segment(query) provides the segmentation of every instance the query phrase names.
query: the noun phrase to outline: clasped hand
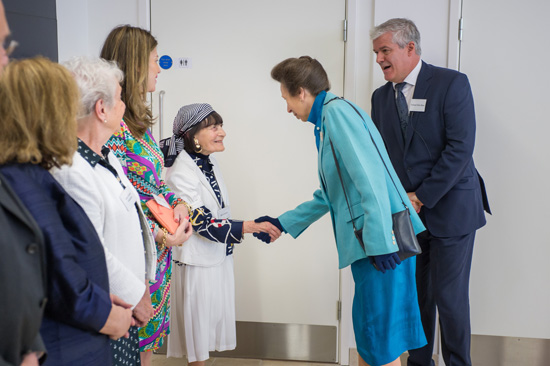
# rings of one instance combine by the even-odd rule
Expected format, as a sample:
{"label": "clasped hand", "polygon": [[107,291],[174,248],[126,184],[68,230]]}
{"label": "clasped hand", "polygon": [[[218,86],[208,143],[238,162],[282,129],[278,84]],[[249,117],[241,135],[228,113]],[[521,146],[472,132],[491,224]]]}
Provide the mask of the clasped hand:
{"label": "clasped hand", "polygon": [[415,193],[416,192],[408,192],[407,194],[410,200],[413,207],[417,213],[419,213],[423,204],[418,198]]}
{"label": "clasped hand", "polygon": [[247,221],[243,223],[243,229],[244,233],[253,233],[254,237],[258,238],[263,241],[267,243],[273,242],[280,237],[283,230],[281,226],[267,220],[259,220],[263,218],[260,218],[253,221]]}
{"label": "clasped hand", "polygon": [[269,216],[263,216],[254,220],[254,222],[261,225],[265,225],[267,224],[272,227],[275,228],[278,235],[274,236],[268,231],[254,232],[253,236],[264,242],[269,244],[269,243],[273,242],[280,237],[281,233],[285,231],[281,224],[278,218],[273,218]]}

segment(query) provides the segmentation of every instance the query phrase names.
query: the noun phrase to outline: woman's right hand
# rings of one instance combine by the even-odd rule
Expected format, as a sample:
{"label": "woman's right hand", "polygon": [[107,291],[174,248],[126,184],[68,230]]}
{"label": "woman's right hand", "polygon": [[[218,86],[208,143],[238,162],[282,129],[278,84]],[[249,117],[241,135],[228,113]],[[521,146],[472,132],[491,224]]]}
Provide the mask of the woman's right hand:
{"label": "woman's right hand", "polygon": [[122,337],[129,337],[128,329],[136,324],[132,316],[131,305],[126,303],[115,295],[111,294],[112,307],[106,322],[103,327],[99,332],[100,333],[108,335],[111,339],[116,340]]}
{"label": "woman's right hand", "polygon": [[[166,247],[180,246],[184,244],[183,243],[189,239],[193,232],[193,229],[188,217],[183,218],[185,219],[180,220],[180,224],[176,230],[174,234],[166,233]],[[160,233],[163,235],[162,230]],[[161,239],[162,241],[162,236]]]}
{"label": "woman's right hand", "polygon": [[281,231],[276,226],[269,222],[265,222],[245,221],[243,224],[243,233],[264,233],[268,234],[270,238],[270,242],[273,242],[281,236]]}

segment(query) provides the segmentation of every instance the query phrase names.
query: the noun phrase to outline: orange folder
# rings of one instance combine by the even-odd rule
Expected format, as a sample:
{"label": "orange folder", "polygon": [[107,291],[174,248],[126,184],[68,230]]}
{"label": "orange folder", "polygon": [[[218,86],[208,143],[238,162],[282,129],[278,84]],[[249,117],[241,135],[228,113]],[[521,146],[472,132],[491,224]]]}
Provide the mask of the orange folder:
{"label": "orange folder", "polygon": [[[174,211],[172,208],[168,208],[161,205],[153,198],[145,203],[155,218],[170,234],[174,234],[179,225],[174,219]],[[159,197],[163,200],[166,199],[159,193]]]}

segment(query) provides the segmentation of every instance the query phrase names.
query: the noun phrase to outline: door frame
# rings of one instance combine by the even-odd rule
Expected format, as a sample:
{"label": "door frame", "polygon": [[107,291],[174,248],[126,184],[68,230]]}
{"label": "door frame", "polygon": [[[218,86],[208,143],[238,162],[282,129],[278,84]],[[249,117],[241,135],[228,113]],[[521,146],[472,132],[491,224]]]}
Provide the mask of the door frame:
{"label": "door frame", "polygon": [[[337,319],[336,342],[336,354],[337,364],[342,365],[349,365],[349,352],[350,346],[354,344],[353,337],[353,329],[351,321],[351,300],[353,297],[353,281],[351,275],[351,270],[350,267],[339,271],[339,301],[341,305],[339,309],[339,318]],[[152,7],[151,0],[137,0],[138,14],[139,20],[137,25],[150,31],[152,23]],[[151,129],[160,135],[167,128],[158,123]],[[345,90],[346,81],[345,64],[347,48],[344,43],[344,69],[342,72],[344,77],[343,86],[343,90]],[[304,329],[308,329],[312,326],[305,325],[293,324],[291,326],[300,328],[296,333],[303,333]],[[241,324],[241,328],[246,328],[253,327],[258,324],[253,323],[236,321]],[[223,355],[229,355],[231,351],[218,354],[211,352],[216,357],[232,357]],[[345,11],[344,16],[347,17],[348,11],[347,3],[351,0],[343,0],[345,3]],[[148,101],[152,102],[153,93],[148,93]],[[162,103],[159,94],[159,100],[155,99],[152,104]],[[274,323],[266,323],[270,328],[279,325]],[[349,334],[351,334],[352,343],[347,342],[350,339]],[[282,333],[289,332],[285,329]],[[316,327],[314,331],[320,331]],[[236,332],[239,333],[239,326]],[[345,307],[343,304],[350,305]],[[162,351],[157,353],[163,353]]]}

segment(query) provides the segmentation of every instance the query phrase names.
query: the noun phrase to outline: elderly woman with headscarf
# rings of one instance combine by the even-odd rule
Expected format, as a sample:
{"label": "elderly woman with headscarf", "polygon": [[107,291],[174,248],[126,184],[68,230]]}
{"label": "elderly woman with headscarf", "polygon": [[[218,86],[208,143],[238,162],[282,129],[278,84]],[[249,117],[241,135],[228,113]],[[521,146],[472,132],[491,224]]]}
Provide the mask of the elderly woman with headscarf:
{"label": "elderly woman with headscarf", "polygon": [[[110,291],[132,305],[133,314],[138,326],[144,326],[153,314],[148,280],[155,280],[156,258],[156,246],[142,210],[137,192],[126,176],[117,158],[104,145],[115,131],[120,130],[120,122],[125,110],[125,105],[121,98],[121,88],[120,84],[123,80],[123,72],[114,63],[99,59],[74,58],[65,64],[77,81],[80,93],[80,111],[77,121],[78,151],[74,153],[72,166],[67,165],[52,172],[55,178],[84,210],[92,222],[104,246],[108,272]],[[138,327],[130,327],[130,338],[111,341],[113,365],[138,365],[140,360]]]}
{"label": "elderly woman with headscarf", "polygon": [[208,104],[183,105],[176,116],[173,127],[174,136],[160,141],[160,146],[165,156],[166,182],[174,192],[189,203],[193,211],[190,219],[195,232],[184,246],[173,249],[174,268],[172,294],[172,321],[168,344],[168,357],[181,357],[186,354],[190,365],[204,365],[209,356],[209,351],[222,351],[234,349],[236,344],[234,294],[233,253],[234,244],[242,241],[245,233],[266,233],[272,241],[280,236],[280,231],[269,223],[259,223],[231,219],[229,199],[219,165],[212,153],[225,151],[224,140],[226,135],[221,116]]}

